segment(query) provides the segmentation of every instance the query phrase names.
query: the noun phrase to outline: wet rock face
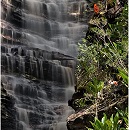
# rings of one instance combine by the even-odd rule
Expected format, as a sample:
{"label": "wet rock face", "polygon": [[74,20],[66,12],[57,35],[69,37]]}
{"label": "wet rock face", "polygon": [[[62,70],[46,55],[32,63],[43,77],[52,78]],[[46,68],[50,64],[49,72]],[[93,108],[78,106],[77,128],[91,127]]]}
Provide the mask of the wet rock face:
{"label": "wet rock face", "polygon": [[94,121],[94,118],[92,118],[96,115],[93,114],[91,115],[87,115],[81,116],[81,117],[76,119],[73,121],[71,121],[67,122],[67,126],[68,130],[87,130],[86,126],[87,127],[91,127],[90,128],[92,127],[90,123],[90,121]]}
{"label": "wet rock face", "polygon": [[13,97],[10,95],[6,93],[8,92],[4,89],[4,85],[2,83],[1,85],[1,120],[2,118],[1,122],[1,126],[2,130],[15,130],[16,128],[16,121],[17,123],[16,116],[16,110],[14,106],[14,101],[15,101]]}
{"label": "wet rock face", "polygon": [[[81,13],[82,7],[85,3],[85,1],[81,2],[78,2],[74,0],[67,2],[67,0],[59,1],[61,0],[2,0],[1,8],[2,15],[1,20],[2,24],[1,28],[2,36],[1,54],[2,82],[4,84],[4,88],[7,93],[4,100],[2,99],[3,106],[2,113],[2,124],[3,130],[49,130],[47,129],[56,130],[66,130],[66,118],[73,110],[70,109],[67,104],[68,100],[72,98],[71,97],[74,91],[75,82],[74,77],[74,71],[76,66],[77,46],[78,40],[83,37],[83,31],[86,31],[87,25],[79,23],[76,16],[70,15],[74,12],[77,13]],[[8,118],[4,118],[4,113],[8,113]],[[7,99],[11,94],[13,98]]]}

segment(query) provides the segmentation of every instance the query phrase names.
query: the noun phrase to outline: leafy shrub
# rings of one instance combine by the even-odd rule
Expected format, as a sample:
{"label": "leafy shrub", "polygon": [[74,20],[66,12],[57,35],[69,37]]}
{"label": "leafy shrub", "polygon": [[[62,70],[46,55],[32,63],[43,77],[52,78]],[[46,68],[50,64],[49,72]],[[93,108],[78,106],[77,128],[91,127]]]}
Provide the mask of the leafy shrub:
{"label": "leafy shrub", "polygon": [[91,122],[91,123],[93,127],[93,129],[92,128],[88,128],[88,130],[123,130],[127,130],[128,120],[128,115],[127,108],[125,112],[121,110],[116,109],[119,111],[115,114],[115,117],[112,113],[112,116],[108,119],[105,113],[104,115],[101,120],[100,120],[95,117],[95,121],[93,122]]}
{"label": "leafy shrub", "polygon": [[[125,5],[121,14],[115,19],[115,23],[109,23],[104,15],[97,17],[93,17],[90,21],[89,29],[85,39],[81,39],[83,43],[78,45],[79,47],[79,54],[78,56],[79,64],[77,68],[77,74],[76,72],[77,80],[77,84],[78,88],[83,87],[88,88],[87,86],[91,81],[92,83],[94,78],[104,82],[108,82],[110,80],[115,80],[113,79],[114,77],[113,76],[118,74],[122,77],[124,86],[127,86],[127,66],[128,62],[127,59],[128,51],[127,53],[128,47],[128,29],[127,31],[128,25],[128,5],[125,4]],[[110,70],[111,66],[112,67],[120,72],[113,74],[115,73]]]}

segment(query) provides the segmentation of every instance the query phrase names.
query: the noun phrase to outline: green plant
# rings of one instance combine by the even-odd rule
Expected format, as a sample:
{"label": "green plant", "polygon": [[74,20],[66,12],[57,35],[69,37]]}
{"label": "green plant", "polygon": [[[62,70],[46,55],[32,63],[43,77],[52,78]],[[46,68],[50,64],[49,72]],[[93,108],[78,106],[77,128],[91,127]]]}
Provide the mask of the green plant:
{"label": "green plant", "polygon": [[[79,63],[77,67],[77,74],[76,72],[77,80],[77,84],[78,88],[81,87],[86,87],[89,81],[95,80],[93,79],[96,78],[96,79],[104,81],[105,79],[106,78],[102,75],[106,75],[105,71],[101,71],[100,67],[98,66],[100,66],[99,59],[100,55],[99,54],[99,49],[98,45],[94,44],[94,45],[89,46],[84,43],[85,44],[78,44],[79,48],[79,52],[78,59]],[[84,42],[86,41],[83,38]],[[101,57],[100,59],[102,59]]]}
{"label": "green plant", "polygon": [[[77,84],[78,88],[81,87],[86,87],[89,82],[96,78],[99,80],[107,82],[108,80],[112,79],[114,80],[112,75],[114,75],[110,70],[111,67],[112,67],[117,70],[119,69],[119,75],[123,78],[123,82],[126,86],[127,84],[127,57],[128,51],[127,53],[128,47],[128,29],[127,31],[128,23],[128,7],[125,3],[125,5],[121,14],[115,19],[115,23],[109,24],[104,14],[103,15],[98,17],[94,17],[90,20],[89,24],[90,23],[88,31],[86,37],[86,39],[82,39],[82,44],[79,44],[79,54],[78,56],[79,64],[77,68],[77,74],[76,72],[77,80]],[[110,71],[110,74],[108,72]]]}
{"label": "green plant", "polygon": [[[126,110],[124,113],[124,111],[117,109],[118,111],[115,115],[115,117],[112,113],[112,116],[108,119],[106,114],[104,112],[104,115],[100,121],[99,119],[95,117],[95,121],[93,122],[91,122],[91,123],[93,127],[94,128],[88,128],[88,130],[127,130],[128,119],[127,112]],[[125,124],[125,126],[122,125]]]}
{"label": "green plant", "polygon": [[128,85],[128,76],[127,72],[126,72],[123,70],[119,68],[118,71],[119,71],[119,75],[122,77],[123,81],[123,82],[127,87]]}
{"label": "green plant", "polygon": [[[101,91],[105,86],[105,90],[110,85],[109,81],[116,81],[118,84],[118,88],[123,87],[122,92],[126,93],[126,87],[128,84],[127,68],[128,68],[127,56],[128,52],[127,53],[128,47],[128,29],[127,31],[128,23],[128,6],[125,4],[124,8],[123,6],[123,11],[115,18],[114,23],[109,23],[105,13],[102,14],[98,16],[93,16],[91,20],[89,22],[89,26],[88,31],[85,38],[83,38],[81,43],[78,44],[79,49],[78,62],[79,63],[77,67],[76,75],[77,79],[77,91],[81,88],[85,89],[86,91],[85,95],[90,94],[94,96],[94,102],[93,100],[96,110],[95,109],[96,114],[96,118],[98,115],[98,111],[97,111],[99,103],[99,101],[104,98],[98,98],[100,90]],[[79,108],[85,106],[85,100],[81,99],[76,100],[76,104]],[[104,92],[103,95],[107,95]]]}
{"label": "green plant", "polygon": [[122,118],[124,121],[126,125],[127,128],[128,126],[128,108],[125,109],[125,111],[119,110],[117,107],[116,110],[117,110],[119,114]]}
{"label": "green plant", "polygon": [[94,77],[93,81],[88,82],[87,87],[86,85],[86,89],[87,93],[94,94],[92,95],[97,96],[98,92],[99,92],[103,89],[104,85],[104,82],[101,81],[95,78]]}
{"label": "green plant", "polygon": [[80,98],[82,99],[77,99],[73,102],[76,102],[74,103],[78,108],[82,108],[86,106],[86,99],[84,98]]}

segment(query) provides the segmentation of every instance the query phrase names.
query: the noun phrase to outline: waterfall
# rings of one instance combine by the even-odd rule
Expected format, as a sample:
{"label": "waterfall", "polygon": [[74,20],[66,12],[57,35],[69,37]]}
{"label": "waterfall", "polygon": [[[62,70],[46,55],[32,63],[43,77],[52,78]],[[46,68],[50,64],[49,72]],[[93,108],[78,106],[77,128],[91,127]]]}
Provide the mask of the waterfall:
{"label": "waterfall", "polygon": [[70,108],[69,108],[67,103],[70,98],[74,92],[75,80],[74,73],[76,65],[77,49],[77,44],[80,39],[84,37],[84,33],[87,29],[87,24],[79,22],[80,15],[84,10],[86,5],[86,1],[66,0],[12,0],[2,0],[1,13],[2,14],[1,21],[1,34],[2,38],[1,49],[1,66],[2,74],[1,79],[3,84],[9,95],[13,96],[15,100],[16,116],[16,130],[67,130],[66,123],[66,118],[74,111]]}

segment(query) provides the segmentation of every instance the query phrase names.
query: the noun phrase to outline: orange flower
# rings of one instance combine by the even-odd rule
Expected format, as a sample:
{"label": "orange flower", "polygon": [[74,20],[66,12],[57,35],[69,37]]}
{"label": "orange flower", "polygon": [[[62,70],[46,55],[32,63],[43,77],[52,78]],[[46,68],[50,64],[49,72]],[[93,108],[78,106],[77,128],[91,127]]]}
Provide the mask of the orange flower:
{"label": "orange flower", "polygon": [[118,86],[118,82],[117,81],[113,81],[113,84],[116,86]]}
{"label": "orange flower", "polygon": [[98,14],[100,10],[97,4],[94,4],[94,11],[97,15]]}

